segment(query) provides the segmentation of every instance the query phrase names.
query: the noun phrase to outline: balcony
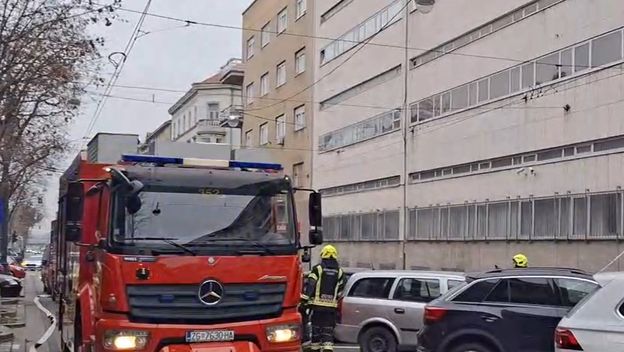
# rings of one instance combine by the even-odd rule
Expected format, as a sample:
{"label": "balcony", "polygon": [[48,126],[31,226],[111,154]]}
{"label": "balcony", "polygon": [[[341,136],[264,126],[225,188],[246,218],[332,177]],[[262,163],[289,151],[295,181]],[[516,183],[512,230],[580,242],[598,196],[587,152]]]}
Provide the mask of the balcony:
{"label": "balcony", "polygon": [[230,59],[227,64],[220,68],[221,78],[220,76],[221,83],[242,86],[244,77],[244,66],[241,59]]}
{"label": "balcony", "polygon": [[213,119],[203,119],[198,121],[197,126],[197,134],[201,135],[202,134],[219,134],[226,135],[226,129],[220,126],[219,120]]}

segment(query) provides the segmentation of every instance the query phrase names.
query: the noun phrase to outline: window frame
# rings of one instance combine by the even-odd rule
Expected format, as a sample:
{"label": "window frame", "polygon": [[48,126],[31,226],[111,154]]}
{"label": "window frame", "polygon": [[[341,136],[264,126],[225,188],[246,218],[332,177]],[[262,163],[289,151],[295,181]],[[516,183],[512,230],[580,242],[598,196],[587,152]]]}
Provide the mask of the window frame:
{"label": "window frame", "polygon": [[259,125],[259,143],[262,147],[262,145],[266,145],[269,143],[269,139],[268,122],[265,122]]}
{"label": "window frame", "polygon": [[286,136],[286,123],[285,114],[281,114],[275,118],[275,124],[276,128],[275,133],[276,142],[279,144],[282,143]]}
{"label": "window frame", "polygon": [[246,45],[247,43],[246,50],[246,60],[250,60],[255,54],[255,35],[251,35],[247,40]]}
{"label": "window frame", "polygon": [[[429,277],[407,276],[400,276],[395,279],[395,282],[389,296],[392,301],[426,304],[440,297],[444,294],[442,284],[444,280],[441,278]],[[431,298],[429,301],[422,301],[402,299],[397,298],[396,295],[398,291],[400,284],[405,280],[417,280],[424,282],[437,281],[438,285],[438,296],[434,297],[428,297]]]}
{"label": "window frame", "polygon": [[261,48],[263,48],[267,46],[271,41],[271,33],[270,29],[271,21],[269,21],[261,28],[261,32],[260,37]]}
{"label": "window frame", "polygon": [[[277,23],[276,28],[277,35],[279,35],[285,31],[288,27],[288,7],[285,7],[277,13],[276,20]],[[282,23],[282,14],[284,17],[284,23]]]}
{"label": "window frame", "polygon": [[[304,47],[300,49],[295,53],[295,74],[298,75],[304,73],[306,70],[306,50],[305,52],[306,47]],[[302,59],[303,61],[303,66],[300,71],[300,65]]]}
{"label": "window frame", "polygon": [[307,12],[307,0],[295,0],[295,7],[296,11],[295,15],[296,19],[297,20],[304,16]]}
{"label": "window frame", "polygon": [[[302,130],[306,128],[306,113],[305,104],[298,106],[293,109],[294,123],[294,131],[297,132]],[[298,112],[300,109],[303,110],[303,120],[301,124],[299,120],[297,117],[301,115]]]}
{"label": "window frame", "polygon": [[[390,300],[392,296],[391,295],[395,286],[397,283],[397,277],[381,276],[365,276],[360,278],[359,278],[350,286],[348,291],[346,295],[348,297],[352,297],[360,299],[368,299],[372,300],[375,299],[379,299]],[[389,280],[390,286],[387,293],[385,297],[356,296],[354,293],[360,283],[366,280]]]}
{"label": "window frame", "polygon": [[[287,80],[286,61],[284,60],[276,65],[276,88],[278,88],[286,84]],[[280,83],[280,72],[283,72],[283,82]]]}
{"label": "window frame", "polygon": [[255,82],[253,81],[246,85],[245,90],[245,101],[247,105],[251,105],[254,101]]}
{"label": "window frame", "polygon": [[[304,187],[303,184],[303,179],[302,181],[304,166],[304,162],[302,161],[303,162],[298,162],[293,164],[292,168],[293,172],[292,176],[293,182],[293,187],[297,188],[298,187]],[[297,172],[295,171],[299,171],[299,173]]]}
{"label": "window frame", "polygon": [[270,88],[269,87],[269,73],[268,71],[261,75],[260,80],[260,96],[266,96],[269,92]]}

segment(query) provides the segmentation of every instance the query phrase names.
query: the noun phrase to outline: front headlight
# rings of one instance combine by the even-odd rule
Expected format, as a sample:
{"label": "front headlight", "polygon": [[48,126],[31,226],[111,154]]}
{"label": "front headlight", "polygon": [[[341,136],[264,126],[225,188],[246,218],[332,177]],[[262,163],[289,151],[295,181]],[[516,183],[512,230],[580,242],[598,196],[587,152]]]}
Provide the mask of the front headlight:
{"label": "front headlight", "polygon": [[103,344],[105,349],[116,351],[134,351],[144,349],[148,342],[149,333],[145,331],[135,330],[110,330],[105,332]]}
{"label": "front headlight", "polygon": [[266,329],[267,341],[274,343],[279,343],[295,341],[300,338],[300,326],[293,324],[289,324],[287,325],[280,325],[268,327]]}

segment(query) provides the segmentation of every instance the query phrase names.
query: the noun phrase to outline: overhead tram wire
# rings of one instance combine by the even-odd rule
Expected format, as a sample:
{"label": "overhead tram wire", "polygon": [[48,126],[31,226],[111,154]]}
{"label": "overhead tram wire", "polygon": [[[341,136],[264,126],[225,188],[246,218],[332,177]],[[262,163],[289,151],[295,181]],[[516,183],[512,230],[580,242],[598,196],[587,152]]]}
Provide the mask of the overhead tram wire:
{"label": "overhead tram wire", "polygon": [[98,119],[101,114],[107,99],[106,95],[110,94],[113,88],[112,86],[116,83],[131,52],[138,38],[142,26],[147,15],[146,15],[151,5],[152,0],[147,0],[146,4],[132,33],[130,38],[127,43],[122,54],[125,56],[123,58],[116,67],[105,89],[105,95],[101,98],[96,107],[96,109],[92,118],[88,125],[85,135],[86,138],[92,131]]}
{"label": "overhead tram wire", "polygon": [[[166,15],[147,12],[146,15],[151,17],[179,22],[191,25],[195,25],[216,28],[255,32],[260,33],[265,32],[265,33],[324,40],[329,41],[340,41],[346,43],[353,43],[357,45],[373,46],[399,49],[404,50],[419,51],[423,53],[431,52],[435,52],[439,54],[446,55],[460,56],[520,63],[526,63],[532,61],[532,59],[516,59],[507,57],[491,55],[463,53],[454,51],[450,52],[445,52],[442,50],[438,50],[392,44],[380,43],[363,41],[352,40],[337,38],[296,33],[286,31],[282,32],[252,28],[248,28],[240,26],[228,25],[192,20]],[[567,65],[548,63],[540,63],[540,65],[550,65],[560,67],[570,67],[574,65]],[[118,10],[133,13],[141,13],[141,11],[124,8],[118,8]]]}

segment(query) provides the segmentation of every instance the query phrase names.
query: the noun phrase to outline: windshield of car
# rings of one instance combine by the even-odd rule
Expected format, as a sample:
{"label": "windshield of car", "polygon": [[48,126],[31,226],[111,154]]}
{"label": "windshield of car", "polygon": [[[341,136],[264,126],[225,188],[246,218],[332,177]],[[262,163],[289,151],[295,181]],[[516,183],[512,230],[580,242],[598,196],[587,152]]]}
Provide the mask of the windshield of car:
{"label": "windshield of car", "polygon": [[34,262],[38,262],[42,261],[42,256],[36,255],[37,256],[32,256],[26,257],[26,261]]}
{"label": "windshield of car", "polygon": [[[188,187],[146,186],[141,192],[134,196],[122,191],[116,192],[113,201],[113,242],[128,245],[165,246],[171,250],[171,245],[164,244],[163,241],[171,241],[187,247],[244,246],[267,248],[265,246],[292,246],[295,242],[295,228],[291,208],[290,194],[285,184],[281,186],[259,184],[236,189],[202,188]],[[140,204],[135,213],[129,210],[128,203]]]}

